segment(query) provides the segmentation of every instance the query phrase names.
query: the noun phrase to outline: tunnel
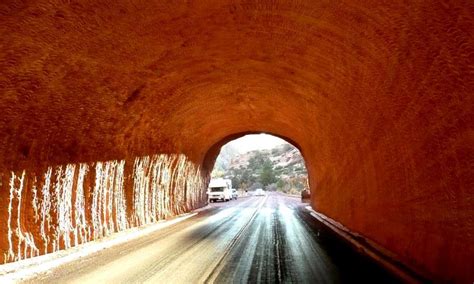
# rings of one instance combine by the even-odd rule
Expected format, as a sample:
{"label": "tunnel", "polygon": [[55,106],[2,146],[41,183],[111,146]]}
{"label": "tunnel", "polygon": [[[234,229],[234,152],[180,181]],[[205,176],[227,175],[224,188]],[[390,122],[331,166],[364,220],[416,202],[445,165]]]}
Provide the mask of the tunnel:
{"label": "tunnel", "polygon": [[74,246],[120,230],[161,220],[205,205],[205,187],[220,147],[231,140],[248,133],[267,133],[281,137],[298,147],[306,161],[311,191],[311,206],[315,210],[382,248],[400,262],[430,279],[469,282],[473,280],[474,191],[473,174],[474,133],[473,26],[474,5],[468,1],[287,1],[7,1],[0,2],[0,114],[0,261],[11,262]]}

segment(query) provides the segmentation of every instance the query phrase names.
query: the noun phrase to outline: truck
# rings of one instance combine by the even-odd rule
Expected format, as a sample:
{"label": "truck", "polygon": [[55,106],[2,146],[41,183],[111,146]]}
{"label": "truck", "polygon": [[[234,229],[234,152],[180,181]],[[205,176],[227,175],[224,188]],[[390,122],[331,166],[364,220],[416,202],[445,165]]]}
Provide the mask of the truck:
{"label": "truck", "polygon": [[211,179],[210,184],[209,182],[208,197],[210,203],[214,202],[219,200],[226,201],[226,202],[232,199],[233,199],[232,192],[232,183],[230,179],[218,178],[216,179]]}

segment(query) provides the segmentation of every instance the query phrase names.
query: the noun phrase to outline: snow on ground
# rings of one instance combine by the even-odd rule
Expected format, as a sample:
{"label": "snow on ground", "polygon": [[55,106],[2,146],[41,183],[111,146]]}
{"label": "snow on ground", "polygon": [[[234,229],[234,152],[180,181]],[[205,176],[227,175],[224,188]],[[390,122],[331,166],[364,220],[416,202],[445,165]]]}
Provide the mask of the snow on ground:
{"label": "snow on ground", "polygon": [[40,274],[46,273],[52,269],[64,264],[80,259],[104,249],[112,247],[146,235],[173,225],[183,221],[196,215],[207,207],[199,209],[190,213],[184,214],[171,220],[165,221],[161,221],[157,223],[129,229],[121,232],[116,233],[102,239],[93,241],[68,249],[32,258],[6,264],[0,265],[0,283],[13,283],[26,280],[34,277]]}

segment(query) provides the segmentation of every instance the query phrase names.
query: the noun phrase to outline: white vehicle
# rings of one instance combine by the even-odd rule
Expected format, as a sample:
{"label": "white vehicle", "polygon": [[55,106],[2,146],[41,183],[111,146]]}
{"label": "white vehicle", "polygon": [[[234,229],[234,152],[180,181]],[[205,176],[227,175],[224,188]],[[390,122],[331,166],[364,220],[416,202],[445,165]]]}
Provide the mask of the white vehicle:
{"label": "white vehicle", "polygon": [[254,195],[257,196],[263,196],[265,195],[265,191],[261,188],[257,188],[259,189],[256,189]]}
{"label": "white vehicle", "polygon": [[217,179],[213,179],[210,181],[208,193],[209,202],[212,202],[220,200],[224,201],[228,201],[232,199],[233,198],[232,193],[232,183],[230,179],[227,179],[219,178]]}

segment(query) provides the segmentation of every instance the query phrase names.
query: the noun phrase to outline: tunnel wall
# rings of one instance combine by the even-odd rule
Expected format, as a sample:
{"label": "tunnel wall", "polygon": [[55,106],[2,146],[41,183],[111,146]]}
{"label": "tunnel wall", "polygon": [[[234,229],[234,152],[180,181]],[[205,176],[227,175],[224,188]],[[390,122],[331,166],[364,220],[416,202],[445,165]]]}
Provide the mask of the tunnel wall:
{"label": "tunnel wall", "polygon": [[2,237],[0,241],[0,257],[2,262],[16,261],[69,248],[108,236],[116,232],[157,222],[189,211],[202,206],[206,203],[203,175],[199,169],[183,155],[155,155],[136,158],[134,161],[116,160],[103,162],[71,164],[49,167],[43,172],[37,173],[22,171],[2,175],[0,188],[3,193],[0,198],[1,217],[0,230]]}
{"label": "tunnel wall", "polygon": [[[82,163],[90,165],[89,176],[97,161],[127,160],[126,167],[133,165],[134,158],[161,153],[169,155],[184,154],[194,164],[209,167],[205,160],[209,149],[230,135],[247,132],[266,132],[289,138],[297,144],[306,160],[312,192],[312,206],[318,211],[394,253],[402,262],[426,272],[433,279],[472,282],[474,221],[474,157],[473,4],[469,1],[414,0],[410,1],[284,1],[190,1],[186,2],[105,0],[101,1],[7,1],[0,2],[0,92],[0,155],[2,222],[8,219],[11,170],[20,178],[24,169],[31,187],[30,173],[36,173],[38,182],[50,166],[76,164],[76,175]],[[8,244],[8,226],[2,225],[1,243]],[[30,210],[21,215],[28,221],[35,213]],[[123,191],[133,192],[133,185],[127,185]],[[34,235],[37,246],[41,235]]]}

